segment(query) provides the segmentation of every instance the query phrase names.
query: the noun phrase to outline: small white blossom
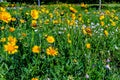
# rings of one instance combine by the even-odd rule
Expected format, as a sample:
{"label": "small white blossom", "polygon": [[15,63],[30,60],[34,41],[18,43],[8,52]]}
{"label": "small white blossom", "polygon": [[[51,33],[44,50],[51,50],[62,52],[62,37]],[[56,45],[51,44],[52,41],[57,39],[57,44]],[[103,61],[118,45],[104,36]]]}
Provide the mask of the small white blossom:
{"label": "small white blossom", "polygon": [[107,69],[111,70],[110,65],[108,64],[104,67]]}
{"label": "small white blossom", "polygon": [[88,73],[87,75],[86,73],[85,78],[87,78],[88,80],[89,77]]}

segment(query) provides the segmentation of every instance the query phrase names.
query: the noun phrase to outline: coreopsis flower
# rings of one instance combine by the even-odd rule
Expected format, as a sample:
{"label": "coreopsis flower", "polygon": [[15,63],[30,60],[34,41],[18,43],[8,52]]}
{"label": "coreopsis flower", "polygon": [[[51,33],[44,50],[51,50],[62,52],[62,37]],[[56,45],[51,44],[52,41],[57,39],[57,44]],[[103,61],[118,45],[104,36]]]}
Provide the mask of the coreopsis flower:
{"label": "coreopsis flower", "polygon": [[32,24],[31,25],[32,27],[36,27],[37,25],[37,21],[36,20],[32,20]]}
{"label": "coreopsis flower", "polygon": [[72,7],[69,8],[71,12],[75,13],[79,12],[77,10]]}
{"label": "coreopsis flower", "polygon": [[86,48],[89,49],[91,48],[91,44],[90,43],[86,43]]}
{"label": "coreopsis flower", "polygon": [[10,32],[14,32],[15,30],[15,28],[14,27],[10,27],[9,30]]}
{"label": "coreopsis flower", "polygon": [[54,43],[55,41],[55,40],[53,36],[47,36],[46,41],[47,39],[48,43]]}
{"label": "coreopsis flower", "polygon": [[38,78],[33,78],[30,80],[38,80]]}
{"label": "coreopsis flower", "polygon": [[1,28],[0,26],[0,30],[4,30],[5,28],[3,25]]}
{"label": "coreopsis flower", "polygon": [[40,47],[36,45],[34,47],[33,45],[32,52],[35,53],[39,53],[40,51]]}
{"label": "coreopsis flower", "polygon": [[44,22],[44,24],[49,24],[50,20],[48,19],[47,18]]}
{"label": "coreopsis flower", "polygon": [[119,19],[118,16],[113,17],[116,19],[114,20],[118,20]]}
{"label": "coreopsis flower", "polygon": [[70,40],[70,34],[68,32],[67,37],[68,43],[69,43],[73,42]]}
{"label": "coreopsis flower", "polygon": [[110,14],[110,12],[111,11],[107,10],[106,9],[105,14],[109,15],[107,14]]}
{"label": "coreopsis flower", "polygon": [[20,18],[20,22],[23,23],[26,21],[22,19],[21,20]]}
{"label": "coreopsis flower", "polygon": [[0,11],[5,11],[7,10],[3,7],[0,7]]}
{"label": "coreopsis flower", "polygon": [[105,36],[108,36],[108,32],[109,31],[105,30],[104,31]]}
{"label": "coreopsis flower", "polygon": [[0,20],[2,20],[2,21],[7,23],[11,21],[11,17],[10,13],[3,11],[4,12],[0,12]]}
{"label": "coreopsis flower", "polygon": [[0,42],[3,42],[3,44],[6,40],[6,38],[2,38],[1,37]]}
{"label": "coreopsis flower", "polygon": [[73,20],[77,19],[76,18],[75,14],[71,14],[72,21]]}
{"label": "coreopsis flower", "polygon": [[57,20],[53,20],[53,24],[58,24],[60,22]]}
{"label": "coreopsis flower", "polygon": [[53,18],[53,14],[51,13],[49,13],[50,18]]}
{"label": "coreopsis flower", "polygon": [[81,7],[86,8],[87,6],[87,4],[81,3],[80,5]]}
{"label": "coreopsis flower", "polygon": [[31,15],[33,19],[38,19],[39,14],[37,10],[33,9],[35,10],[31,10]]}
{"label": "coreopsis flower", "polygon": [[101,26],[104,26],[105,22],[104,24],[104,21],[102,21],[100,22]]}
{"label": "coreopsis flower", "polygon": [[8,52],[8,54],[15,54],[18,50],[18,46],[16,44],[12,43],[6,43],[8,44],[4,45],[4,50]]}
{"label": "coreopsis flower", "polygon": [[112,26],[116,26],[116,22],[112,21],[111,24]]}
{"label": "coreopsis flower", "polygon": [[11,43],[12,43],[16,44],[17,40],[15,37],[11,36],[8,37],[8,42]]}
{"label": "coreopsis flower", "polygon": [[16,21],[16,18],[12,17],[11,20],[12,21]]}
{"label": "coreopsis flower", "polygon": [[47,55],[55,56],[58,55],[58,50],[57,49],[52,47],[48,47],[46,50]]}
{"label": "coreopsis flower", "polygon": [[25,33],[20,34],[24,37],[26,37],[28,35]]}
{"label": "coreopsis flower", "polygon": [[86,27],[85,30],[88,35],[92,36],[92,31],[90,27]]}
{"label": "coreopsis flower", "polygon": [[99,19],[102,20],[105,18],[104,15],[100,15]]}

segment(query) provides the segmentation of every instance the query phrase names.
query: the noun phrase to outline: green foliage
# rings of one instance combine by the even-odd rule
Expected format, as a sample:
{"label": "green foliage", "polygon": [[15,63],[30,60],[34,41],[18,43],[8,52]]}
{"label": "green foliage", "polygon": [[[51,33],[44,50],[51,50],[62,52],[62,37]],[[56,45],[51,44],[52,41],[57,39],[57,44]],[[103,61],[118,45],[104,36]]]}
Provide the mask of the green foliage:
{"label": "green foliage", "polygon": [[[60,5],[51,5],[43,6],[43,5],[39,7],[37,6],[32,6],[22,7],[14,9],[13,8],[7,9],[5,10],[10,13],[12,17],[16,19],[15,21],[11,21],[8,23],[3,22],[5,21],[0,20],[0,35],[1,33],[0,40],[0,80],[30,80],[35,77],[40,79],[38,80],[46,80],[50,79],[53,80],[85,80],[88,78],[91,80],[119,80],[120,78],[120,56],[120,43],[120,35],[119,37],[120,31],[120,19],[119,10],[111,8],[107,9],[102,9],[102,10],[101,14],[98,10],[92,8],[86,7],[82,7],[79,5],[67,4],[64,4]],[[17,41],[16,45],[19,47],[17,52],[13,54],[9,54],[9,52],[5,51],[5,47],[4,46],[9,42],[8,39],[9,36],[12,36],[17,39]],[[33,19],[31,15],[31,10],[34,10],[32,9],[38,10],[39,14],[39,16],[37,20],[36,18],[37,23],[33,27],[32,22]],[[58,55],[54,56],[48,55],[46,51],[46,49],[50,46],[55,47],[58,51]],[[32,50],[32,49],[34,45],[38,45],[40,48],[40,52],[35,54]],[[50,43],[46,40],[47,36],[52,36],[56,39],[54,43]],[[79,11],[75,13],[69,9],[72,7],[73,9]],[[14,27],[16,31],[10,31],[10,27]],[[100,20],[100,15],[104,15],[104,19]],[[90,43],[90,48],[86,47],[86,43]],[[6,38],[6,42],[2,41],[2,38]],[[105,29],[108,33],[108,36],[105,32],[104,34]],[[21,19],[25,21],[22,24]],[[103,21],[104,25],[101,24],[101,21]],[[112,23],[115,22],[115,24]],[[11,47],[10,50],[12,49]],[[50,51],[53,52],[55,51]]]}

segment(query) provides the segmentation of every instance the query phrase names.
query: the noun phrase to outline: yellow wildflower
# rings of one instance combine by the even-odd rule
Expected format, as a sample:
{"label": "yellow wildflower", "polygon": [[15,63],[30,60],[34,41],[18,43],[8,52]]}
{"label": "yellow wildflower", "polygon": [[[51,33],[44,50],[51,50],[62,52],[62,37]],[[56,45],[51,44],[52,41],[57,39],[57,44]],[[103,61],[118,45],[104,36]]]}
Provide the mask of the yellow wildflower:
{"label": "yellow wildflower", "polygon": [[47,56],[48,55],[54,56],[58,55],[58,50],[53,48],[54,47],[50,47],[46,49]]}
{"label": "yellow wildflower", "polygon": [[5,28],[3,25],[1,28],[0,26],[0,30],[4,30]]}
{"label": "yellow wildflower", "polygon": [[14,27],[10,27],[9,30],[10,32],[14,32],[15,30],[15,28]]}
{"label": "yellow wildflower", "polygon": [[99,19],[102,20],[105,18],[104,15],[100,15]]}
{"label": "yellow wildflower", "polygon": [[21,20],[20,18],[20,22],[23,23],[26,21],[22,19]]}
{"label": "yellow wildflower", "polygon": [[31,10],[31,15],[33,19],[38,19],[38,15],[39,15],[38,11],[34,9],[35,10]]}
{"label": "yellow wildflower", "polygon": [[104,31],[105,36],[108,36],[108,32],[109,31],[105,30]]}
{"label": "yellow wildflower", "polygon": [[38,78],[33,78],[30,80],[38,80]]}
{"label": "yellow wildflower", "polygon": [[5,12],[0,12],[0,20],[1,20],[7,23],[11,21],[11,17],[10,13],[3,11]]}
{"label": "yellow wildflower", "polygon": [[90,43],[87,43],[86,46],[87,49],[90,49],[91,47]]}
{"label": "yellow wildflower", "polygon": [[16,18],[12,17],[14,18],[11,18],[11,21],[16,21]]}
{"label": "yellow wildflower", "polygon": [[32,52],[35,53],[39,53],[40,51],[40,47],[36,45],[34,47],[33,45]]}
{"label": "yellow wildflower", "polygon": [[5,42],[6,40],[6,38],[2,38],[1,37],[0,42]]}
{"label": "yellow wildflower", "polygon": [[71,12],[75,13],[79,12],[77,10],[72,7],[69,8]]}
{"label": "yellow wildflower", "polygon": [[37,27],[37,21],[36,20],[32,20],[32,25],[31,23],[32,27]]}
{"label": "yellow wildflower", "polygon": [[16,44],[10,43],[6,43],[8,44],[4,45],[4,50],[8,52],[8,54],[13,54],[17,52],[18,46]]}
{"label": "yellow wildflower", "polygon": [[55,41],[54,37],[52,36],[47,36],[47,38],[46,38],[49,43],[54,43]]}
{"label": "yellow wildflower", "polygon": [[2,7],[0,7],[0,11],[6,11],[6,9]]}
{"label": "yellow wildflower", "polygon": [[12,36],[9,36],[8,38],[8,42],[11,43],[12,43],[16,44],[17,40],[17,39]]}
{"label": "yellow wildflower", "polygon": [[104,21],[102,21],[100,22],[101,26],[104,26]]}
{"label": "yellow wildflower", "polygon": [[116,26],[116,22],[113,22],[112,20],[111,24],[112,26]]}

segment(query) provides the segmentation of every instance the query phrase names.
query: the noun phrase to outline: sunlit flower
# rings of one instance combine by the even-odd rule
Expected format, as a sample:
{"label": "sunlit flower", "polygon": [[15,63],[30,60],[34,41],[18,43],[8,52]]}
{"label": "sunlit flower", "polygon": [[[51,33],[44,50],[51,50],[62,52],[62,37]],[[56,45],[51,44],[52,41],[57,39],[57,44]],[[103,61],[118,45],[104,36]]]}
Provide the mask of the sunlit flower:
{"label": "sunlit flower", "polygon": [[90,27],[86,27],[85,30],[88,35],[92,36],[92,31]]}
{"label": "sunlit flower", "polygon": [[54,37],[52,36],[47,36],[46,40],[50,43],[54,43],[55,41]]}
{"label": "sunlit flower", "polygon": [[0,20],[1,20],[7,23],[11,21],[11,17],[10,13],[3,11],[4,12],[0,12]]}
{"label": "sunlit flower", "polygon": [[12,43],[16,44],[17,40],[15,37],[11,36],[8,37],[8,42],[11,43]]}
{"label": "sunlit flower", "polygon": [[104,24],[104,21],[102,21],[100,22],[101,26],[104,26],[105,22]]}
{"label": "sunlit flower", "polygon": [[18,50],[17,51],[18,47],[16,44],[12,43],[6,43],[8,44],[4,45],[4,50],[8,52],[8,54],[15,54]]}
{"label": "sunlit flower", "polygon": [[25,33],[20,34],[24,37],[26,37],[28,35]]}
{"label": "sunlit flower", "polygon": [[118,20],[119,19],[118,16],[113,17],[116,19],[114,20]]}
{"label": "sunlit flower", "polygon": [[12,17],[11,20],[12,21],[16,21],[16,18]]}
{"label": "sunlit flower", "polygon": [[6,40],[6,38],[2,38],[1,37],[0,42],[5,42]]}
{"label": "sunlit flower", "polygon": [[113,22],[112,20],[111,24],[112,26],[116,26],[116,22]]}
{"label": "sunlit flower", "polygon": [[108,32],[109,31],[105,30],[104,31],[105,36],[108,36]]}
{"label": "sunlit flower", "polygon": [[22,19],[21,20],[20,18],[20,22],[23,23],[26,21]]}
{"label": "sunlit flower", "polygon": [[50,18],[53,18],[53,14],[51,13],[49,13]]}
{"label": "sunlit flower", "polygon": [[40,47],[36,45],[34,47],[33,45],[32,52],[35,53],[39,53],[40,51]]}
{"label": "sunlit flower", "polygon": [[47,24],[51,21],[48,19],[47,19],[43,22],[46,24]]}
{"label": "sunlit flower", "polygon": [[9,30],[10,32],[14,32],[15,30],[15,28],[14,27],[10,27]]}
{"label": "sunlit flower", "polygon": [[33,78],[30,80],[38,80],[38,78]]}
{"label": "sunlit flower", "polygon": [[36,20],[32,20],[32,25],[31,23],[32,27],[36,27],[37,25],[37,21]]}
{"label": "sunlit flower", "polygon": [[72,7],[69,8],[71,12],[75,13],[79,12],[77,10]]}
{"label": "sunlit flower", "polygon": [[105,18],[104,15],[100,15],[99,19],[102,20]]}
{"label": "sunlit flower", "polygon": [[83,1],[80,5],[81,7],[86,8],[87,6],[87,4],[84,4]]}
{"label": "sunlit flower", "polygon": [[6,11],[6,9],[2,7],[0,7],[0,11]]}
{"label": "sunlit flower", "polygon": [[31,15],[33,19],[38,19],[38,15],[39,15],[38,11],[34,9],[35,10],[31,10]]}
{"label": "sunlit flower", "polygon": [[58,50],[52,47],[50,47],[46,49],[47,56],[48,55],[54,56],[58,55]]}
{"label": "sunlit flower", "polygon": [[0,26],[0,30],[4,30],[5,28],[3,25],[1,28]]}
{"label": "sunlit flower", "polygon": [[86,48],[90,49],[91,48],[91,44],[89,43],[87,43],[86,46]]}
{"label": "sunlit flower", "polygon": [[53,24],[58,24],[60,22],[57,20],[53,20]]}

